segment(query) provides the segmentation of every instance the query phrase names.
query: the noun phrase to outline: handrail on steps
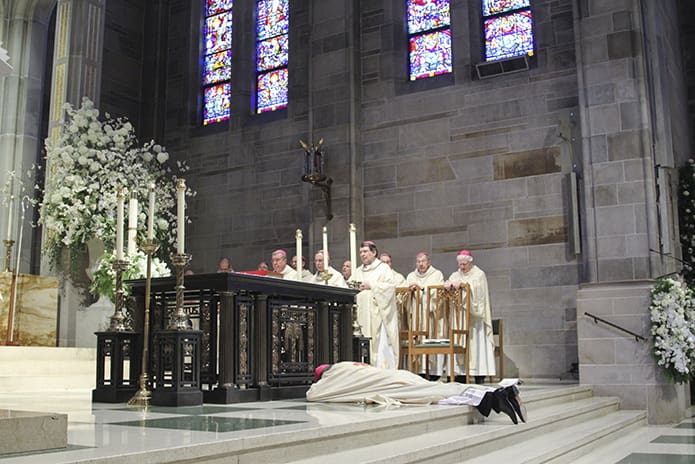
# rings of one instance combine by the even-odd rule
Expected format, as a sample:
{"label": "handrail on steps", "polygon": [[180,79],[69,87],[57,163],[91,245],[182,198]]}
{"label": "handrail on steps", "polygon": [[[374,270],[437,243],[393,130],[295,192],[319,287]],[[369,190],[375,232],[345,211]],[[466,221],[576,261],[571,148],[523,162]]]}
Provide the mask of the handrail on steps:
{"label": "handrail on steps", "polygon": [[636,341],[646,341],[647,339],[640,335],[613,323],[602,318],[587,312],[583,314],[594,319],[594,322],[598,324],[599,321],[622,331],[629,334],[634,337]]}

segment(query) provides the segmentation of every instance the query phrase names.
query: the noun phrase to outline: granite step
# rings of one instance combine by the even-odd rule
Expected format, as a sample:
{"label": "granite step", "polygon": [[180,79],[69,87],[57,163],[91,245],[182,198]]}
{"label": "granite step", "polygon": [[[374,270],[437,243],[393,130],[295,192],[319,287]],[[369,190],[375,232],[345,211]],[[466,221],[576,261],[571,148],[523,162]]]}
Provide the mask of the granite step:
{"label": "granite step", "polygon": [[[440,429],[436,423],[421,424],[420,432],[414,435],[405,429],[397,431],[396,437],[384,435],[372,438],[367,442],[348,436],[343,438],[353,444],[352,448],[299,459],[292,462],[305,464],[324,462],[355,462],[392,464],[425,462],[436,463],[467,462],[472,459],[477,459],[532,440],[543,440],[549,435],[573,428],[592,421],[596,424],[606,421],[604,436],[632,423],[645,420],[645,412],[622,414],[619,410],[619,399],[608,397],[595,397],[572,399],[573,395],[584,394],[584,390],[579,389],[564,396],[553,394],[546,398],[533,398],[534,394],[524,395],[530,397],[526,403],[529,413],[529,423],[514,425],[505,415],[496,415],[478,424],[461,424]],[[564,449],[570,450],[591,442],[591,438],[577,436],[574,442],[564,443],[557,441],[560,452],[549,452],[547,446],[537,449],[548,451],[548,456],[562,455]],[[515,457],[506,461],[484,458],[486,462],[521,462]],[[573,432],[568,432],[568,436],[572,436]],[[514,456],[514,451],[509,455]]]}

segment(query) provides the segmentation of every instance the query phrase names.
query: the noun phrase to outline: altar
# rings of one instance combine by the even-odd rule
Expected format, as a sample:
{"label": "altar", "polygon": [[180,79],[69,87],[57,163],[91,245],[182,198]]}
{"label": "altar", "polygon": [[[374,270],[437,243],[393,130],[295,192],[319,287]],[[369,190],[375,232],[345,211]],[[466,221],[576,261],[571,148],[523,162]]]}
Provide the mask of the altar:
{"label": "altar", "polygon": [[[352,308],[357,291],[344,288],[237,273],[217,273],[185,276],[184,310],[191,322],[192,328],[201,330],[200,378],[204,401],[208,403],[229,403],[302,397],[313,379],[313,370],[317,365],[353,359],[352,324]],[[175,278],[152,278],[150,347],[154,344],[154,332],[166,329],[176,310]],[[133,298],[133,327],[136,332],[143,333],[145,280],[130,281]],[[157,370],[156,350],[150,349],[150,373]]]}

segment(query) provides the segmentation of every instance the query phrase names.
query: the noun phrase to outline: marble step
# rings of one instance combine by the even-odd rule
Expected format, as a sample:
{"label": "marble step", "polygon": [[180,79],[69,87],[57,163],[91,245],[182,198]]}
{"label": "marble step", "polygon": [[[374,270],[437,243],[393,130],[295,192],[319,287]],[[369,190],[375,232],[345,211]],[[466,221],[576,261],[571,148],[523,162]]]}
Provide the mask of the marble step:
{"label": "marble step", "polygon": [[5,365],[5,363],[48,360],[53,361],[85,361],[90,360],[94,361],[96,358],[96,348],[58,347],[40,347],[18,346],[2,346],[0,349],[0,364]]}
{"label": "marble step", "polygon": [[0,377],[0,393],[59,391],[70,390],[91,389],[95,388],[96,382],[96,374],[72,374],[70,375],[36,375],[18,376]]}
{"label": "marble step", "polygon": [[466,462],[472,464],[488,464],[492,462],[512,462],[520,464],[551,463],[573,463],[586,452],[606,442],[611,441],[637,428],[646,426],[646,411],[616,411],[603,416],[597,417],[532,438],[523,440],[518,443],[493,452],[484,454],[473,459],[467,459]]}
{"label": "marble step", "polygon": [[[323,453],[308,455],[297,449],[293,451],[296,463],[351,462],[380,463],[389,464],[427,462],[460,462],[464,459],[472,459],[514,444],[521,440],[526,440],[546,435],[552,432],[616,412],[620,406],[617,398],[583,398],[572,400],[571,393],[563,399],[554,393],[547,403],[540,398],[527,402],[530,419],[528,423],[515,425],[504,415],[494,415],[481,423],[467,423],[459,417],[458,424],[452,426],[450,421],[442,427],[438,419],[421,423],[416,427],[400,427],[386,431],[372,430],[369,436],[353,433],[345,433],[338,442],[332,437],[326,437],[316,445]],[[253,459],[272,461],[278,457],[269,450],[265,453],[253,453]],[[243,459],[239,462],[252,462]]]}

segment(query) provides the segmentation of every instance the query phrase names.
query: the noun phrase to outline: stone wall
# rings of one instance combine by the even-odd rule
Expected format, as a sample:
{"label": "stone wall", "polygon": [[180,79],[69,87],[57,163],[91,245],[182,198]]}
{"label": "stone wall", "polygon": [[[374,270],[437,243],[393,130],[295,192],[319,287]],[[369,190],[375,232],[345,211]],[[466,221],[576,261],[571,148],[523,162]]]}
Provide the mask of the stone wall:
{"label": "stone wall", "polygon": [[[656,363],[652,355],[652,346],[650,336],[649,295],[652,285],[651,281],[617,284],[588,284],[578,291],[577,298],[579,358],[581,383],[593,386],[594,394],[601,396],[617,396],[621,398],[621,409],[648,410],[648,423],[653,424],[676,423],[680,421],[690,403],[686,386],[673,384],[666,380],[662,369]],[[644,342],[602,322],[597,323],[584,312],[595,315],[647,338]]]}

